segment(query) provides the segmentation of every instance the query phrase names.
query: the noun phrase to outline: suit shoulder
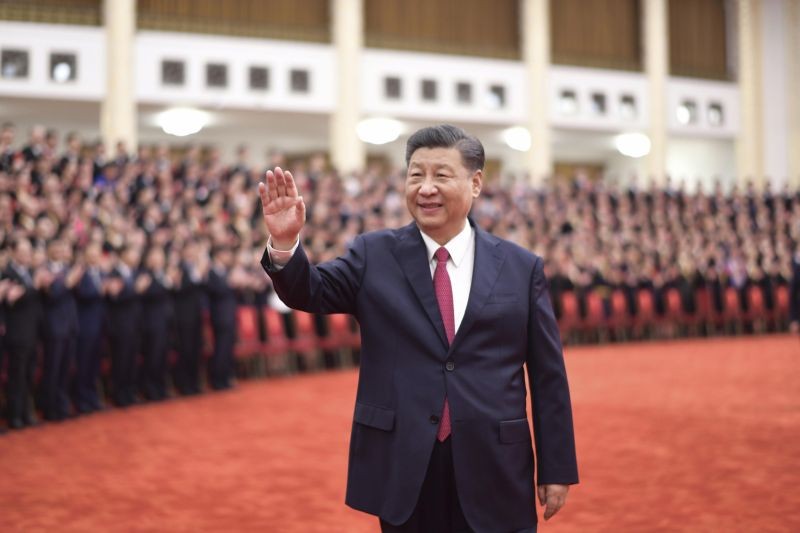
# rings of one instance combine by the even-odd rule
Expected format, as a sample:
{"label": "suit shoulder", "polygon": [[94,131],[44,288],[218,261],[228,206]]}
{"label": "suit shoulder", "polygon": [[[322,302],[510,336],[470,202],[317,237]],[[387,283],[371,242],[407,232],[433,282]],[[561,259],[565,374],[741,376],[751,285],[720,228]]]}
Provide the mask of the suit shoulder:
{"label": "suit shoulder", "polygon": [[493,237],[498,240],[498,245],[510,258],[527,263],[532,267],[539,261],[543,260],[542,257],[523,247],[511,241],[497,237]]}
{"label": "suit shoulder", "polygon": [[401,228],[397,229],[384,229],[372,231],[361,234],[356,238],[362,239],[365,245],[370,247],[377,246],[390,246],[396,243],[398,239],[403,238],[406,228]]}

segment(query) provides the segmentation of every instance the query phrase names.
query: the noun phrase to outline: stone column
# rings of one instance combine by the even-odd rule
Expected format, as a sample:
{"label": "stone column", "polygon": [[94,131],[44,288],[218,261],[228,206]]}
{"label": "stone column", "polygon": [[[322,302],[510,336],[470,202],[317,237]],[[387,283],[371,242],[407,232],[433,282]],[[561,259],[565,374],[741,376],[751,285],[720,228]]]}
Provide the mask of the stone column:
{"label": "stone column", "polygon": [[115,152],[116,142],[123,141],[129,152],[135,151],[137,143],[137,118],[134,81],[135,72],[134,43],[136,16],[135,0],[103,0],[103,16],[106,33],[106,92],[101,104],[101,133],[108,155],[112,156]]}
{"label": "stone column", "polygon": [[647,133],[651,142],[651,150],[646,159],[647,179],[653,179],[657,185],[664,185],[666,181],[666,157],[668,137],[667,132],[667,107],[666,86],[669,74],[669,44],[667,0],[642,0],[644,18],[643,29],[644,51],[644,68],[648,84],[648,103],[649,125]]}
{"label": "stone column", "polygon": [[521,22],[521,56],[526,69],[528,114],[525,124],[531,135],[532,141],[531,148],[525,154],[525,168],[529,176],[530,185],[539,186],[553,174],[553,163],[549,117],[549,101],[548,78],[550,59],[550,27],[549,0],[520,0]]}
{"label": "stone column", "polygon": [[330,130],[331,162],[341,173],[362,169],[366,163],[366,152],[364,144],[358,139],[356,132],[357,125],[360,119],[361,51],[363,47],[363,0],[331,0],[332,42],[335,51],[337,64],[337,87],[336,106],[330,118]]}
{"label": "stone column", "polygon": [[737,0],[738,16],[737,31],[738,78],[740,97],[740,116],[739,133],[736,140],[737,172],[737,182],[741,188],[751,179],[758,187],[763,181],[763,149],[761,75],[761,61],[760,0]]}
{"label": "stone column", "polygon": [[795,189],[800,188],[800,100],[797,96],[800,92],[800,0],[787,0],[786,34],[787,52],[786,50],[787,88],[788,143],[789,164],[788,169],[789,186]]}

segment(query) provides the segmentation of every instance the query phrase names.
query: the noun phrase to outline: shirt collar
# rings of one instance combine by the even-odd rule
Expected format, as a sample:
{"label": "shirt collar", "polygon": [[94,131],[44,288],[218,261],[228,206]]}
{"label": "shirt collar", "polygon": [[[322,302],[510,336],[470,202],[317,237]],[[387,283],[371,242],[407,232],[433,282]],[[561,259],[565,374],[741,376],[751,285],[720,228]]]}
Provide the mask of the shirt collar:
{"label": "shirt collar", "polygon": [[[470,247],[470,243],[474,241],[474,229],[467,220],[463,229],[454,237],[444,245],[447,250],[454,265],[458,268]],[[433,261],[435,253],[441,246],[431,237],[424,232],[420,230],[421,235],[425,244],[429,261]]]}

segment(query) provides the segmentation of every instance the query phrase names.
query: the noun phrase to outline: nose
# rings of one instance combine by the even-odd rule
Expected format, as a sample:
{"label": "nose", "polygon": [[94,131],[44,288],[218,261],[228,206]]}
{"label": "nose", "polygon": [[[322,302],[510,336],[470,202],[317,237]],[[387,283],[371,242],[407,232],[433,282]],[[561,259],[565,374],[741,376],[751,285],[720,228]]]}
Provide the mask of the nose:
{"label": "nose", "polygon": [[419,190],[419,194],[425,196],[429,196],[434,194],[438,191],[432,179],[427,175],[422,183]]}

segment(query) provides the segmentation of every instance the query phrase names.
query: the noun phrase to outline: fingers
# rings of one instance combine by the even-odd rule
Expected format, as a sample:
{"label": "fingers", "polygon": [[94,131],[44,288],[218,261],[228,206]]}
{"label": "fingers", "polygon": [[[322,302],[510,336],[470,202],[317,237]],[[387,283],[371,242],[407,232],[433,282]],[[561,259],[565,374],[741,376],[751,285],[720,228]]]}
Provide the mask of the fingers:
{"label": "fingers", "polygon": [[267,183],[266,186],[268,197],[270,202],[276,200],[278,195],[277,192],[277,183],[274,171],[267,171],[266,176]]}
{"label": "fingers", "polygon": [[284,173],[286,181],[286,194],[291,197],[298,197],[298,191],[294,180],[291,172],[287,171]]}
{"label": "fingers", "polygon": [[274,173],[276,179],[277,189],[277,197],[286,197],[286,177],[284,172],[280,167],[276,167]]}
{"label": "fingers", "polygon": [[545,489],[546,499],[546,506],[543,519],[548,520],[558,512],[564,505],[566,501],[567,492],[569,487],[565,485],[546,485],[538,487],[541,492],[541,489]]}

